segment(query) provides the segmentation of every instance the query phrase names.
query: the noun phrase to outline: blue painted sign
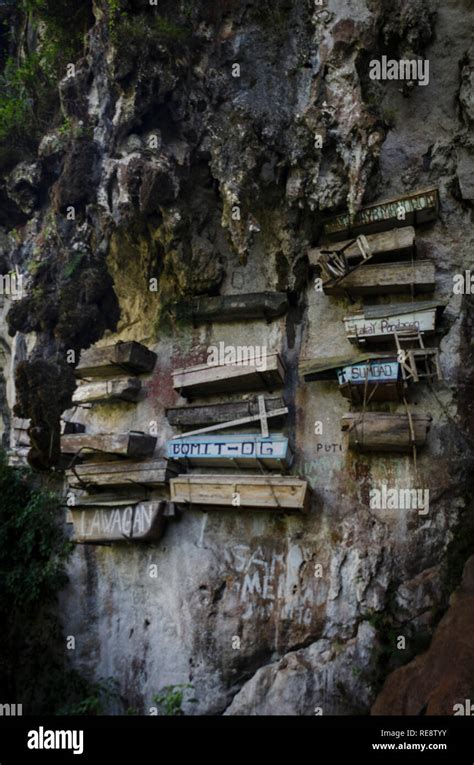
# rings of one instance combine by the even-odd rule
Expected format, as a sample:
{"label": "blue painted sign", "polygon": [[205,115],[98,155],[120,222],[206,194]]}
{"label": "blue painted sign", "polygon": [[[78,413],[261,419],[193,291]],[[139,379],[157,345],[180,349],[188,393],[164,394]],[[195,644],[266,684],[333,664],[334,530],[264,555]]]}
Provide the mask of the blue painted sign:
{"label": "blue painted sign", "polygon": [[253,434],[247,435],[216,435],[209,436],[189,436],[170,440],[167,444],[167,455],[169,459],[187,461],[192,465],[205,466],[226,466],[230,467],[234,464],[239,467],[254,467],[260,464],[269,467],[275,467],[288,466],[291,462],[291,453],[286,436],[278,435],[265,437]]}
{"label": "blue painted sign", "polygon": [[399,365],[398,361],[374,360],[373,360],[337,369],[337,375],[340,386],[348,383],[355,384],[365,384],[366,380],[369,384],[382,383],[390,383],[397,382],[399,374]]}

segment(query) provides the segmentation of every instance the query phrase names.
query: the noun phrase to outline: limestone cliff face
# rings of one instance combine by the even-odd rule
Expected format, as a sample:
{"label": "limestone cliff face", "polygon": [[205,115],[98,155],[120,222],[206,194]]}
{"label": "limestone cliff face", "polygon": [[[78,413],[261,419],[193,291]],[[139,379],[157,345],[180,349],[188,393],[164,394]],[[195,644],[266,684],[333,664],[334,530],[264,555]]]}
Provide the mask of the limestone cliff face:
{"label": "limestone cliff face", "polygon": [[474,560],[470,558],[465,568],[461,585],[452,596],[449,608],[436,630],[429,650],[390,675],[372,710],[372,714],[407,715],[416,715],[421,714],[434,715],[471,714],[472,680],[473,673],[472,668],[474,657],[472,641],[472,620],[474,611],[473,586]]}
{"label": "limestone cliff face", "polygon": [[[0,183],[0,254],[4,273],[17,268],[25,277],[26,297],[1,308],[2,370],[6,391],[2,412],[6,441],[12,412],[31,419],[38,435],[29,459],[40,469],[55,469],[59,452],[58,416],[70,407],[74,380],[67,352],[134,338],[158,353],[156,371],[145,380],[146,396],[137,406],[124,403],[76,410],[73,417],[95,433],[158,428],[157,455],[173,433],[163,409],[183,402],[172,388],[171,370],[204,361],[209,344],[260,345],[281,351],[288,368],[284,394],[290,406],[289,429],[296,455],[294,472],[308,478],[315,495],[309,516],[189,511],[171,522],[159,545],[77,548],[61,603],[66,634],[76,636],[75,666],[94,677],[117,677],[125,703],[146,713],[157,690],[169,684],[192,683],[198,703],[187,706],[187,713],[265,714],[368,713],[387,674],[426,646],[469,552],[468,519],[472,437],[472,309],[469,296],[453,295],[453,277],[472,265],[474,65],[468,1],[383,0],[254,0],[159,1],[159,10],[140,0],[123,1],[120,15],[112,2],[97,0],[87,8],[84,49],[58,87],[59,112],[45,128],[37,146],[3,167]],[[340,431],[340,417],[349,407],[333,385],[302,383],[297,374],[298,360],[350,353],[342,320],[349,303],[316,292],[309,278],[306,251],[317,241],[325,215],[433,185],[439,189],[442,210],[437,224],[417,230],[418,255],[436,263],[437,294],[449,301],[440,329],[443,386],[417,388],[412,404],[434,416],[428,443],[415,464],[406,456],[350,453]],[[288,292],[289,314],[272,322],[193,324],[177,320],[173,306],[194,296],[266,291]],[[396,58],[424,57],[430,60],[430,85],[425,87],[369,80],[369,61],[386,53]],[[383,483],[431,490],[428,516],[409,510],[369,510],[369,491]],[[33,20],[21,24],[5,3],[20,47],[42,45]],[[447,687],[442,710],[453,708]],[[406,650],[397,650],[397,637],[405,636]],[[323,422],[323,435],[315,435],[315,420]]]}

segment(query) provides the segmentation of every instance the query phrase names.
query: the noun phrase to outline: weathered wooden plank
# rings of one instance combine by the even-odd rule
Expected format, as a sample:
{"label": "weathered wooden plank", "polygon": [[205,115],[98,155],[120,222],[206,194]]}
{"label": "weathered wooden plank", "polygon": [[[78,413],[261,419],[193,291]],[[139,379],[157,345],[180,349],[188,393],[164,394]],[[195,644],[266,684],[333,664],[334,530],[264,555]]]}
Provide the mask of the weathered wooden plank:
{"label": "weathered wooden plank", "polygon": [[[350,413],[342,416],[341,429],[348,432],[350,448],[362,451],[385,451],[410,452],[413,446],[411,436],[410,422],[407,414],[373,413]],[[411,414],[415,438],[415,447],[422,447],[426,441],[426,436],[432,419],[430,415],[420,414]]]}
{"label": "weathered wooden plank", "polygon": [[439,202],[437,188],[428,188],[416,192],[364,207],[358,211],[352,219],[349,213],[339,214],[328,218],[322,223],[325,236],[333,238],[347,238],[363,233],[382,231],[389,228],[409,225],[417,225],[435,220],[438,216]]}
{"label": "weathered wooden plank", "polygon": [[293,477],[251,475],[253,476],[233,475],[181,475],[170,481],[171,500],[179,504],[203,506],[210,509],[214,507],[229,507],[237,510],[249,508],[267,510],[292,510],[305,511],[309,510],[310,494],[307,482]]}
{"label": "weathered wooden plank", "polygon": [[106,380],[80,384],[73,393],[72,401],[76,404],[95,403],[102,403],[122,401],[137,402],[139,399],[141,391],[141,381],[137,378],[126,379]]}
{"label": "weathered wooden plank", "polygon": [[261,465],[270,469],[275,468],[288,467],[291,463],[292,457],[287,438],[281,435],[277,435],[265,437],[253,434],[237,435],[221,435],[217,434],[212,436],[189,436],[168,441],[167,448],[168,459],[182,461],[193,466],[222,466],[244,468],[253,468]]}
{"label": "weathered wooden plank", "polygon": [[136,374],[148,373],[153,370],[156,360],[156,354],[143,345],[134,341],[120,342],[113,345],[98,348],[94,347],[82,352],[75,372],[78,377],[92,377],[96,376],[105,377],[122,374],[126,372],[132,372]]}
{"label": "weathered wooden plank", "polygon": [[445,306],[446,302],[436,301],[425,301],[416,303],[397,304],[367,307],[350,316],[344,317],[345,326],[348,339],[353,343],[371,341],[389,341],[393,339],[394,332],[417,331],[421,333],[433,333],[435,329],[437,316]]}
{"label": "weathered wooden plank", "polygon": [[197,297],[176,305],[175,312],[180,319],[192,321],[196,324],[202,322],[228,322],[264,319],[268,321],[278,318],[287,312],[289,306],[286,293],[276,292],[262,292],[236,295],[225,295],[213,297]]}
{"label": "weathered wooden plank", "polygon": [[79,464],[67,472],[68,485],[72,488],[99,487],[135,487],[145,486],[151,488],[164,487],[177,472],[176,466],[164,459],[147,461],[123,460],[116,462],[104,462]]}
{"label": "weathered wooden plank", "polygon": [[[175,407],[166,409],[166,415],[170,424],[177,427],[202,426],[228,422],[259,414],[258,396],[243,400],[219,404]],[[278,397],[265,397],[265,405],[267,413],[284,408],[285,404],[283,398]]]}
{"label": "weathered wooden plank", "polygon": [[[80,433],[85,431],[85,425],[77,422],[64,420],[60,419],[60,430],[61,434]],[[30,426],[31,421],[28,419],[13,417],[11,421],[11,425],[14,430],[23,431],[27,431]]]}
{"label": "weathered wooden plank", "polygon": [[70,509],[69,518],[74,526],[74,541],[81,543],[98,544],[103,543],[132,541],[137,542],[156,541],[160,539],[163,534],[166,520],[165,516],[166,502],[162,501],[149,501],[123,507],[108,508],[104,507],[83,509]]}
{"label": "weathered wooden plank", "polygon": [[173,374],[173,386],[179,393],[185,397],[204,394],[265,389],[271,391],[283,385],[285,370],[284,364],[277,353],[272,352],[267,354],[264,365],[246,364],[224,364],[211,366],[206,364],[176,370]]}
{"label": "weathered wooden plank", "polygon": [[[12,419],[12,432],[11,446],[30,446],[30,438],[28,432],[30,425],[30,419],[25,419],[14,417]],[[61,434],[82,433],[85,431],[85,425],[80,423],[61,420],[60,423],[60,430]]]}
{"label": "weathered wooden plank", "polygon": [[416,293],[433,291],[435,286],[435,266],[430,260],[422,260],[404,263],[366,264],[337,281],[333,280],[323,283],[323,290],[327,295],[342,296],[347,293],[352,296],[376,294]]}
{"label": "weathered wooden plank", "polygon": [[146,489],[138,489],[135,487],[112,491],[97,491],[89,493],[81,490],[68,491],[68,509],[76,509],[106,507],[115,507],[134,506],[143,501],[147,501],[148,495]]}
{"label": "weathered wooden plank", "polygon": [[156,444],[156,437],[139,432],[132,432],[124,434],[76,434],[61,436],[61,452],[69,454],[80,454],[82,458],[95,453],[103,453],[123,457],[148,457],[153,454]]}
{"label": "weathered wooden plank", "polygon": [[[411,225],[401,228],[374,234],[366,236],[372,253],[371,263],[413,257],[415,250],[415,230]],[[354,238],[336,243],[329,240],[320,243],[318,247],[310,249],[308,253],[309,262],[311,267],[316,267],[323,252],[337,252],[344,248],[344,254],[348,262],[352,265],[362,260],[362,254]]]}

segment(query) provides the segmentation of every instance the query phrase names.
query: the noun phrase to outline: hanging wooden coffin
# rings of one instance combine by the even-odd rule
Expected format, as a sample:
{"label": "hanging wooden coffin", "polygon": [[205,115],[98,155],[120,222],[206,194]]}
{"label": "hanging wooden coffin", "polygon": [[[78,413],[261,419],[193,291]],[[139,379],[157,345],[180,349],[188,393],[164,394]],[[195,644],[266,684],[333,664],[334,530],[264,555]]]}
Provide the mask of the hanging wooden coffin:
{"label": "hanging wooden coffin", "polygon": [[390,228],[411,225],[417,225],[436,220],[439,207],[438,190],[434,188],[429,188],[365,207],[358,211],[352,219],[349,213],[329,217],[324,223],[324,234],[329,237],[341,239],[364,233],[382,231]]}
{"label": "hanging wooden coffin", "polygon": [[143,345],[134,341],[120,342],[114,345],[98,348],[94,347],[82,352],[79,362],[75,370],[76,376],[81,377],[109,377],[131,372],[137,374],[149,373],[153,370],[156,360],[156,354]]}
{"label": "hanging wooden coffin", "polygon": [[352,366],[373,360],[393,360],[394,356],[393,352],[384,351],[370,352],[365,351],[354,354],[334,357],[305,359],[301,361],[298,368],[300,376],[304,377],[305,382],[318,381],[334,381],[338,379],[337,374],[338,370],[348,366]]}
{"label": "hanging wooden coffin", "polygon": [[177,306],[176,311],[179,318],[191,320],[196,324],[202,322],[229,322],[262,319],[269,321],[279,317],[286,313],[289,306],[286,294],[277,292],[263,292],[238,295],[228,295],[212,297],[198,297]]}
{"label": "hanging wooden coffin", "polygon": [[400,366],[394,353],[379,352],[359,354],[352,358],[340,357],[328,358],[324,360],[316,359],[302,361],[299,366],[299,371],[306,382],[315,381],[338,381],[341,394],[354,403],[362,403],[365,397],[366,403],[374,401],[398,401],[403,391],[403,385]]}
{"label": "hanging wooden coffin", "polygon": [[337,370],[337,375],[340,391],[345,397],[355,403],[362,403],[365,397],[366,402],[398,401],[402,395],[403,389],[400,365],[396,358],[390,359],[379,359],[344,367]]}
{"label": "hanging wooden coffin", "polygon": [[217,434],[213,436],[191,436],[170,440],[167,445],[167,454],[169,459],[183,461],[193,466],[221,466],[245,468],[254,468],[260,465],[270,469],[287,467],[291,464],[292,458],[287,438],[281,435],[264,437],[256,435],[221,435]]}
{"label": "hanging wooden coffin", "polygon": [[[390,261],[402,260],[415,256],[415,229],[409,225],[402,228],[397,228],[379,233],[367,235],[367,241],[372,254],[370,263],[376,263]],[[356,241],[354,238],[339,242],[324,241],[316,248],[309,249],[308,256],[310,267],[317,267],[323,253],[336,253],[343,250],[346,259],[351,267],[362,261],[362,253]]]}
{"label": "hanging wooden coffin", "polygon": [[124,434],[78,434],[62,436],[61,441],[61,452],[68,454],[79,454],[84,459],[98,454],[121,457],[148,457],[153,454],[157,438],[140,432],[132,432]]}
{"label": "hanging wooden coffin", "polygon": [[367,307],[350,316],[344,317],[345,326],[348,339],[353,343],[389,341],[393,340],[394,332],[412,331],[422,334],[433,333],[435,329],[437,316],[444,308],[447,303],[439,301],[424,301],[416,303],[381,305]]}
{"label": "hanging wooden coffin", "polygon": [[101,544],[115,542],[146,542],[159,540],[163,534],[166,517],[166,501],[149,501],[123,507],[100,507],[84,509],[70,509],[68,521],[74,524],[74,540],[78,543]]}
{"label": "hanging wooden coffin", "polygon": [[[359,451],[404,452],[411,452],[413,444],[409,418],[407,414],[372,413],[350,413],[342,416],[341,429],[349,434],[349,447]],[[414,434],[414,446],[419,447],[424,446],[431,421],[431,416],[423,414],[412,414],[411,418]]]}
{"label": "hanging wooden coffin", "polygon": [[170,481],[171,500],[179,504],[204,506],[209,509],[216,507],[225,507],[233,509],[290,510],[305,512],[309,509],[310,493],[307,482],[293,477],[250,475],[197,475],[180,475]]}
{"label": "hanging wooden coffin", "polygon": [[104,462],[79,464],[67,472],[68,485],[72,488],[101,487],[133,487],[160,488],[167,485],[170,478],[176,475],[177,469],[173,464],[163,459],[147,461],[124,460],[117,462]]}
{"label": "hanging wooden coffin", "polygon": [[72,400],[74,404],[97,403],[111,403],[119,401],[136,402],[139,400],[141,389],[141,380],[137,378],[125,379],[106,380],[80,384],[75,390],[73,394]]}
{"label": "hanging wooden coffin", "polygon": [[[259,415],[259,405],[257,396],[248,399],[234,402],[196,406],[188,406],[169,408],[165,412],[170,425],[180,427],[197,427],[233,421]],[[269,413],[283,409],[286,405],[281,397],[265,397],[265,409]]]}
{"label": "hanging wooden coffin", "polygon": [[433,292],[435,284],[435,266],[429,259],[411,262],[375,264],[364,264],[346,276],[338,280],[331,280],[323,283],[323,290],[327,295],[340,296],[347,294],[354,297],[363,295],[380,294],[406,293]]}
{"label": "hanging wooden coffin", "polygon": [[264,364],[255,365],[251,363],[210,365],[206,364],[176,370],[173,374],[173,387],[184,397],[236,391],[258,390],[265,389],[271,391],[283,385],[285,370],[284,365],[278,353],[273,352],[267,354]]}

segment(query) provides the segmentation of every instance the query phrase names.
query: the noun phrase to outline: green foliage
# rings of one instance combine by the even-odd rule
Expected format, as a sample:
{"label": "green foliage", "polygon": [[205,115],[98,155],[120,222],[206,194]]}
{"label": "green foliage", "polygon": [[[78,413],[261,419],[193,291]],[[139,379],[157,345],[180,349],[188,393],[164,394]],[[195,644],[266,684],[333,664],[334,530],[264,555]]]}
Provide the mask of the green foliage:
{"label": "green foliage", "polygon": [[57,108],[58,103],[55,88],[55,46],[51,43],[40,53],[33,53],[19,64],[9,57],[3,72],[0,76],[0,164],[9,159],[16,162],[16,156],[28,150],[35,144],[50,122]]}
{"label": "green foliage", "polygon": [[81,262],[85,256],[85,253],[80,252],[74,254],[64,267],[63,270],[63,277],[67,279],[71,277],[76,271]]}
{"label": "green foliage", "polygon": [[127,56],[142,56],[149,55],[159,47],[164,45],[171,51],[177,48],[188,40],[191,34],[191,27],[185,25],[179,26],[165,16],[155,14],[150,19],[150,15],[122,16],[116,30],[116,40],[118,47],[122,49]]}
{"label": "green foliage", "polygon": [[396,110],[388,108],[384,108],[382,113],[382,117],[385,124],[390,128],[394,128],[396,124]]}
{"label": "green foliage", "polygon": [[36,50],[28,55],[9,57],[0,76],[0,167],[7,162],[13,164],[28,151],[33,149],[59,109],[57,82],[64,75],[67,64],[75,61],[82,48],[84,33],[91,22],[90,3],[86,0],[21,0],[20,6],[24,12],[31,15],[34,20],[43,22],[45,29],[41,34]]}
{"label": "green foliage", "polygon": [[23,702],[26,708],[41,710],[51,708],[51,687],[63,683],[58,680],[58,672],[63,671],[58,645],[62,645],[62,638],[55,615],[57,593],[66,583],[65,565],[73,546],[65,539],[60,523],[60,502],[56,493],[38,487],[30,471],[14,469],[7,465],[5,455],[1,451],[0,456],[0,622],[3,626],[0,632],[0,686],[4,695],[9,696],[12,702]]}
{"label": "green foliage", "polygon": [[42,60],[38,54],[32,54],[19,65],[11,58],[8,59],[4,70],[0,78],[0,144],[8,140],[16,147],[20,147],[30,144],[35,137],[43,123],[50,115],[50,111],[47,105],[48,96],[51,86],[50,76],[47,72],[49,67],[49,63],[43,68]]}
{"label": "green foliage", "polygon": [[[101,679],[96,682],[90,683],[85,687],[86,693],[80,700],[66,705],[59,708],[57,714],[64,715],[91,715],[95,716],[105,714],[108,708],[109,704],[119,698],[118,683],[114,678]],[[76,688],[76,692],[80,689]]]}
{"label": "green foliage", "polygon": [[48,33],[46,37],[61,46],[62,55],[70,62],[82,45],[83,36],[92,21],[91,4],[90,0],[21,0],[21,6],[26,13],[32,14],[34,18],[40,20],[46,24]]}
{"label": "green foliage", "polygon": [[14,622],[16,617],[26,614],[39,603],[54,601],[57,591],[66,583],[65,564],[73,546],[65,539],[59,523],[60,501],[56,493],[33,487],[33,479],[29,471],[14,469],[7,465],[5,455],[1,452],[0,457],[0,615]]}
{"label": "green foliage", "polygon": [[[185,697],[186,691],[195,690],[191,684],[179,684],[175,685],[169,685],[162,688],[160,692],[152,697],[152,701],[157,705],[160,714],[164,716],[180,716],[185,715],[182,706]],[[197,703],[197,698],[185,699],[189,703]]]}
{"label": "green foliage", "polygon": [[106,0],[108,15],[108,28],[110,37],[113,43],[117,41],[117,26],[124,13],[123,0]]}
{"label": "green foliage", "polygon": [[62,513],[59,496],[53,491],[40,488],[34,475],[28,469],[15,469],[8,466],[4,453],[0,451],[0,624],[0,685],[3,701],[10,703],[22,703],[25,714],[103,714],[108,703],[118,697],[116,683],[112,678],[91,683],[68,667],[64,638],[56,616],[58,591],[67,583],[65,567],[74,545],[65,538],[60,520]]}

